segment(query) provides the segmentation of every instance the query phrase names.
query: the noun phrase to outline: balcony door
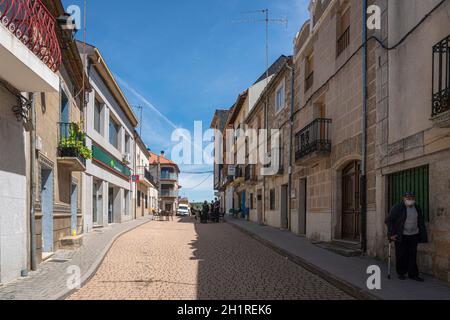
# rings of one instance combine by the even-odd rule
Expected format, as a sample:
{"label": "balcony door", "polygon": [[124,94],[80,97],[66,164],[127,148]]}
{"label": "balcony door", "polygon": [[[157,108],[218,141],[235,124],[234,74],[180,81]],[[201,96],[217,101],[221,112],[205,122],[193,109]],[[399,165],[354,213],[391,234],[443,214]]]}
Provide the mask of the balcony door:
{"label": "balcony door", "polygon": [[68,124],[70,120],[70,112],[69,101],[64,91],[61,91],[61,100],[60,119],[60,123],[64,125],[60,125],[61,130],[60,135],[61,133],[61,138],[67,138],[69,135],[69,126],[63,124]]}
{"label": "balcony door", "polygon": [[342,174],[342,202],[343,206],[342,211],[342,238],[345,240],[356,241],[360,241],[360,161],[355,161],[348,165],[344,170]]}

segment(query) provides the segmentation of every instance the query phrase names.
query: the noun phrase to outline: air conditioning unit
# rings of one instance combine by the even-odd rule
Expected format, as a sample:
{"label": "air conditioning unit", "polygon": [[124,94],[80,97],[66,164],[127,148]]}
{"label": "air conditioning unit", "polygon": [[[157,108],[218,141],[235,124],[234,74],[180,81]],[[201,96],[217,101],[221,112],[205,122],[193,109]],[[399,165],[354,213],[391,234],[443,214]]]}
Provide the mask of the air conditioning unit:
{"label": "air conditioning unit", "polygon": [[132,158],[130,153],[127,153],[123,155],[123,162],[127,164],[131,164],[132,162]]}

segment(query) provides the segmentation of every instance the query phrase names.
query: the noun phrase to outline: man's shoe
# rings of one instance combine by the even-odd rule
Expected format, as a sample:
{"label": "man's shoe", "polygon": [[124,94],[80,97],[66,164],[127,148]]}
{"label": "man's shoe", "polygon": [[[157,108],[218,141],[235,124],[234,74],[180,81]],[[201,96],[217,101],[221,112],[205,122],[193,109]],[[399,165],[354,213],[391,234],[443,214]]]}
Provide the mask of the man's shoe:
{"label": "man's shoe", "polygon": [[418,276],[414,276],[416,277],[410,277],[410,279],[418,282],[422,282],[426,281],[422,278]]}
{"label": "man's shoe", "polygon": [[406,277],[404,275],[400,275],[398,276],[399,280],[406,280]]}

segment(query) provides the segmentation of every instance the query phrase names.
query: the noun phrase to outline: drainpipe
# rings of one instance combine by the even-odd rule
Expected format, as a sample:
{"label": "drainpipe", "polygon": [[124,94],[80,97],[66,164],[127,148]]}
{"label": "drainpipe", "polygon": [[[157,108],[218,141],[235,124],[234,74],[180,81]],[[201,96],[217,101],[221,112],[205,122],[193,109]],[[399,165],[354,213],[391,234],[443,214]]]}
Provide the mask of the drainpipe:
{"label": "drainpipe", "polygon": [[361,242],[362,250],[364,254],[367,252],[367,176],[366,178],[367,170],[367,24],[366,26],[367,18],[367,0],[363,0],[363,5],[362,34],[363,47],[362,48],[362,87],[362,133],[362,151],[361,174]]}
{"label": "drainpipe", "polygon": [[37,269],[36,250],[35,210],[36,190],[36,178],[35,174],[36,152],[36,118],[35,97],[35,93],[31,94],[32,103],[31,112],[31,116],[32,128],[30,134],[30,171],[30,267],[33,272]]}
{"label": "drainpipe", "polygon": [[287,68],[291,70],[291,100],[290,119],[290,123],[289,146],[289,166],[288,170],[289,170],[288,174],[289,178],[288,183],[288,212],[289,216],[288,225],[288,230],[292,232],[292,207],[291,198],[293,187],[292,181],[293,153],[293,137],[294,117],[295,101],[294,103],[295,93],[295,69],[287,64]]}

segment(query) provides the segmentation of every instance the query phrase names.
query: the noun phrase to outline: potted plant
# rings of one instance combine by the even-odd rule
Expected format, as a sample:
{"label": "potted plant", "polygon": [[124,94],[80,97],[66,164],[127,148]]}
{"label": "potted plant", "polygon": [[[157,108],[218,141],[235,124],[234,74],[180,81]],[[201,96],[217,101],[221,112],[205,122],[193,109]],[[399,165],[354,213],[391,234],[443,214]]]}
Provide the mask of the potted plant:
{"label": "potted plant", "polygon": [[81,157],[86,160],[92,159],[92,152],[85,144],[86,134],[80,130],[80,125],[73,123],[69,123],[67,133],[64,133],[65,137],[61,138],[59,146],[60,152],[66,157],[77,157],[75,158]]}

